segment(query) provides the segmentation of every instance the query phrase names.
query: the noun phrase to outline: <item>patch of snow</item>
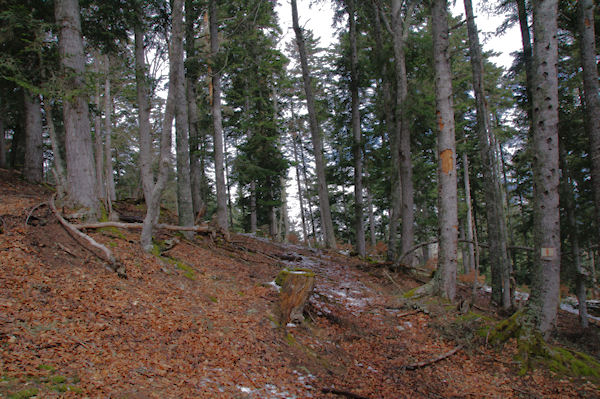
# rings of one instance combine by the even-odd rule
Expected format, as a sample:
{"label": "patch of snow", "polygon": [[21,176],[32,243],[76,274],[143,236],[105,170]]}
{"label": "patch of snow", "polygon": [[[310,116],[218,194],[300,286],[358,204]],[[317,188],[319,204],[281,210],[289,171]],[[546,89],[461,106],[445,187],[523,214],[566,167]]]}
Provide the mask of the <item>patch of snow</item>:
{"label": "patch of snow", "polygon": [[268,282],[267,285],[271,286],[277,290],[277,292],[280,292],[281,287],[273,280],[273,281]]}
{"label": "patch of snow", "polygon": [[238,389],[244,393],[248,394],[252,393],[252,389],[247,387],[239,386],[237,386]]}
{"label": "patch of snow", "polygon": [[375,373],[378,373],[378,370],[375,369],[370,366],[369,367],[368,365],[367,370],[371,371]]}
{"label": "patch of snow", "polygon": [[296,324],[295,324],[291,322],[287,323],[286,327],[291,327],[289,328],[296,327]]}

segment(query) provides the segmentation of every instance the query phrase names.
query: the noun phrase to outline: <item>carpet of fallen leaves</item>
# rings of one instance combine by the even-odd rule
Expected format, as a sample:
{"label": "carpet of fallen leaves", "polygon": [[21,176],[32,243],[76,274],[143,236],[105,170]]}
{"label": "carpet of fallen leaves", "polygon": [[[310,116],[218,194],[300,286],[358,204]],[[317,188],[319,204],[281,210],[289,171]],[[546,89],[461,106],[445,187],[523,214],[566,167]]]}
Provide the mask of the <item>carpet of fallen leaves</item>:
{"label": "carpet of fallen leaves", "polygon": [[[229,240],[204,236],[182,241],[158,257],[140,251],[137,231],[110,229],[87,231],[98,241],[110,248],[127,269],[128,279],[119,279],[97,256],[81,246],[58,223],[45,206],[32,209],[49,198],[50,192],[39,186],[30,186],[5,170],[0,173],[0,397],[11,397],[170,398],[275,398],[342,397],[322,389],[342,391],[364,398],[549,398],[598,397],[598,386],[587,380],[565,378],[541,369],[519,377],[519,366],[514,360],[514,343],[499,350],[485,347],[484,343],[472,343],[446,359],[416,370],[407,370],[405,366],[433,358],[456,347],[458,343],[443,337],[437,326],[452,318],[452,311],[424,312],[407,305],[400,297],[400,288],[409,289],[419,284],[405,276],[393,273],[394,284],[381,268],[338,253],[273,242],[235,233]],[[271,283],[279,270],[287,265],[311,268],[318,274],[315,292],[308,305],[306,322],[282,330],[276,323],[277,290]],[[173,236],[162,233],[157,238],[162,241]]]}

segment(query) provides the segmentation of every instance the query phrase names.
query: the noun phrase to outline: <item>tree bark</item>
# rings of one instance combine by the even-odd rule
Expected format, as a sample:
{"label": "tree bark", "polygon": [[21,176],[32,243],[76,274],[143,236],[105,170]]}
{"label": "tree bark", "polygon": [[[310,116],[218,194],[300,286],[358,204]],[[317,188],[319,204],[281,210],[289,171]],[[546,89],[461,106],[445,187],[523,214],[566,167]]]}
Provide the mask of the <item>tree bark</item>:
{"label": "tree bark", "polygon": [[[300,166],[298,157],[297,142],[296,144],[298,133],[292,131],[291,135],[295,169],[296,173],[297,186],[299,203],[300,207],[300,212],[302,225],[303,237],[304,241],[308,241],[308,237],[305,217],[304,210],[304,200],[302,192],[301,182],[300,177]],[[292,120],[294,120],[294,112],[292,107],[291,114],[292,112]]]}
{"label": "tree bark", "polygon": [[5,131],[4,126],[4,111],[3,113],[1,109],[0,112],[0,168],[7,168],[6,149]]}
{"label": "tree bark", "polygon": [[456,296],[457,251],[458,231],[457,200],[457,179],[456,170],[455,147],[454,115],[452,93],[452,81],[448,50],[449,44],[449,37],[447,17],[447,0],[433,0],[432,10],[433,50],[435,77],[436,107],[438,134],[438,149],[439,161],[438,170],[439,240],[438,271],[436,275],[435,288],[436,293],[452,301]]}
{"label": "tree bark", "polygon": [[140,171],[145,201],[148,206],[150,202],[154,185],[154,176],[151,168],[152,164],[152,141],[150,119],[150,112],[151,108],[148,91],[146,70],[145,57],[144,34],[140,22],[134,27],[135,43],[136,90],[137,97],[138,117],[140,156]]}
{"label": "tree bark", "polygon": [[25,152],[24,175],[25,179],[32,183],[41,183],[43,178],[43,154],[42,131],[42,124],[41,105],[39,95],[32,95],[27,89],[23,89],[23,93],[25,113]]}
{"label": "tree bark", "polygon": [[[177,76],[176,84],[175,88],[176,92],[175,98],[176,144],[177,184],[177,196],[179,224],[182,226],[190,226],[194,224],[194,217],[192,199],[190,176],[190,167],[188,121],[188,105],[185,86],[184,57],[183,44],[183,1],[173,3],[172,12],[172,27],[170,43],[171,49],[169,56],[169,62],[173,67]],[[188,233],[188,238],[192,237]],[[176,3],[178,7],[174,7]]]}
{"label": "tree bark", "polygon": [[533,119],[531,106],[532,100],[532,94],[531,89],[533,86],[533,67],[531,38],[525,0],[516,0],[523,47],[523,53],[526,71],[526,77],[527,111],[530,123],[530,126]]}
{"label": "tree bark", "polygon": [[474,232],[473,220],[472,205],[470,189],[469,163],[466,152],[463,155],[463,165],[465,192],[465,200],[467,207],[465,238],[470,242],[467,245],[468,263],[468,267],[465,267],[465,274],[475,269],[475,249],[473,243],[473,230]]}
{"label": "tree bark", "polygon": [[[214,67],[212,73],[212,114],[213,124],[214,146],[215,178],[216,183],[217,203],[216,221],[218,227],[226,231],[228,230],[227,215],[227,198],[224,173],[223,126],[222,128],[221,97],[221,73]],[[214,64],[219,48],[217,7],[216,0],[209,0],[209,7],[210,33],[210,43],[212,62]]]}
{"label": "tree bark", "polygon": [[557,66],[558,60],[557,17],[558,0],[539,0],[533,4],[534,44],[533,54],[534,74],[532,94],[534,166],[533,170],[534,192],[534,244],[535,250],[531,292],[529,300],[529,315],[532,319],[534,327],[547,336],[555,324],[559,299],[560,269],[560,229],[558,184],[559,179],[558,134],[558,81]]}
{"label": "tree bark", "polygon": [[328,189],[325,174],[325,163],[323,157],[323,149],[321,133],[317,118],[314,100],[314,96],[308,64],[303,34],[298,21],[298,14],[296,0],[291,0],[293,26],[300,57],[303,80],[306,97],[311,135],[314,151],[318,190],[319,202],[321,214],[321,221],[326,247],[334,249],[337,246],[331,216]]}
{"label": "tree bark", "polygon": [[100,55],[98,51],[94,51],[94,72],[96,76],[94,80],[95,85],[94,100],[94,150],[96,174],[96,189],[100,199],[106,199],[106,187],[104,179],[104,151],[102,125],[101,102],[100,89],[101,91],[100,78],[101,71],[100,62]]}
{"label": "tree bark", "polygon": [[490,245],[490,258],[492,273],[492,298],[496,303],[501,304],[502,308],[507,309],[511,307],[511,289],[510,285],[511,267],[508,255],[506,223],[500,177],[499,164],[495,150],[496,139],[491,127],[485,91],[484,78],[483,59],[471,0],[464,0],[465,14],[466,14],[472,72],[477,114],[477,129],[480,152],[483,166],[482,171],[486,206],[488,238]]}
{"label": "tree bark", "polygon": [[250,184],[250,230],[253,235],[257,232],[257,220],[256,197],[256,184],[253,180]]}
{"label": "tree bark", "polygon": [[600,235],[600,85],[598,81],[598,71],[596,61],[596,53],[594,11],[595,6],[593,0],[579,0],[578,26],[580,38],[581,54],[581,61],[583,69],[583,75],[585,106],[587,121],[585,125],[587,129],[590,143],[590,154],[592,162],[591,174],[594,193],[594,199],[596,211],[596,225]]}
{"label": "tree bark", "polygon": [[105,157],[104,164],[104,175],[106,186],[106,197],[111,201],[116,201],[116,195],[112,157],[112,119],[113,103],[111,95],[110,66],[110,57],[106,54],[104,58],[105,75],[106,73],[104,91],[104,113],[105,117],[104,122],[104,134],[105,138],[104,143],[104,153]]}
{"label": "tree bark", "polygon": [[366,257],[366,248],[363,210],[364,206],[363,201],[363,180],[362,171],[363,167],[362,152],[361,118],[359,107],[360,103],[359,92],[358,60],[357,37],[355,15],[355,0],[346,1],[348,17],[350,47],[351,49],[351,82],[350,80],[352,123],[354,167],[354,192],[355,200],[354,207],[356,243],[356,251],[360,257]]}
{"label": "tree bark", "polygon": [[45,97],[43,99],[43,106],[45,114],[46,123],[48,130],[53,154],[55,173],[55,179],[56,181],[58,198],[62,199],[66,193],[67,184],[66,173],[63,159],[60,151],[60,147],[54,124],[52,113],[52,107],[49,98]]}
{"label": "tree bark", "polygon": [[55,18],[59,28],[59,51],[62,71],[65,77],[64,83],[67,94],[64,99],[63,109],[65,132],[68,190],[70,205],[79,206],[89,209],[89,216],[93,218],[97,217],[98,203],[98,194],[95,184],[95,171],[89,121],[88,99],[85,94],[85,61],[78,0],[56,0],[54,4]]}

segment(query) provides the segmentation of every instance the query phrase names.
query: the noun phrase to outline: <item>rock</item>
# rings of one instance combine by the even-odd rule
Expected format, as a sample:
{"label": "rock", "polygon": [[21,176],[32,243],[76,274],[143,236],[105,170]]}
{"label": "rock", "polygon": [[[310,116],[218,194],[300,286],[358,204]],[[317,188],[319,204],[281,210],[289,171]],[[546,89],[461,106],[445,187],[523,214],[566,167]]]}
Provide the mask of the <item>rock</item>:
{"label": "rock", "polygon": [[283,269],[277,277],[276,282],[281,286],[279,306],[280,314],[280,325],[284,327],[290,322],[301,322],[304,320],[303,315],[304,308],[313,290],[315,282],[315,273],[307,269]]}

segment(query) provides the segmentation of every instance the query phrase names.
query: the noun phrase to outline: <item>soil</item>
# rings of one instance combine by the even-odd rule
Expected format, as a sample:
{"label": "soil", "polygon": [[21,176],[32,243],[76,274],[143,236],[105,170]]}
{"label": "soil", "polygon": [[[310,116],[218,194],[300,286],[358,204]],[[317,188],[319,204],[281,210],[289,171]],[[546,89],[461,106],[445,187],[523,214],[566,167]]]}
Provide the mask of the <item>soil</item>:
{"label": "soil", "polygon": [[[376,398],[600,398],[598,380],[569,377],[541,368],[520,376],[514,341],[501,348],[491,348],[464,323],[456,307],[430,298],[420,302],[404,299],[401,294],[421,284],[408,276],[337,252],[272,241],[243,234],[233,234],[228,238],[203,234],[189,241],[163,230],[155,235],[159,243],[177,236],[180,242],[159,256],[144,253],[139,246],[139,231],[113,228],[86,231],[91,237],[108,247],[127,270],[127,279],[119,278],[98,256],[64,230],[44,203],[52,193],[44,187],[26,184],[16,174],[0,169],[0,397],[147,398],[321,398],[351,397]],[[297,325],[280,326],[277,317],[278,292],[272,282],[282,267],[308,268],[316,273],[316,285],[305,312],[305,321]],[[600,337],[597,324],[585,332],[578,330],[576,317],[561,312],[556,340],[563,345],[577,347],[598,358]],[[478,299],[475,321],[494,320],[488,299],[483,293]],[[139,218],[141,206],[130,201],[114,207]],[[442,360],[411,370],[409,366],[445,355],[460,345],[460,349]]]}

